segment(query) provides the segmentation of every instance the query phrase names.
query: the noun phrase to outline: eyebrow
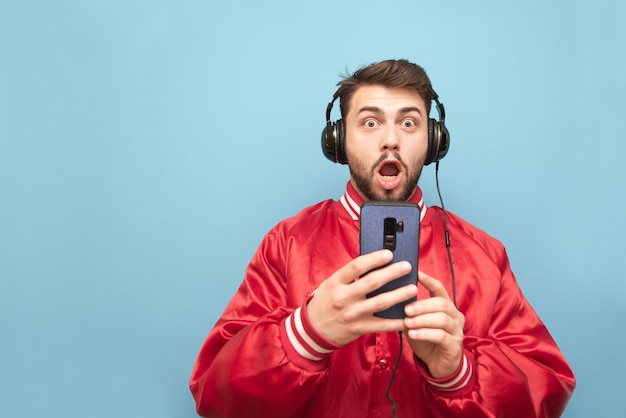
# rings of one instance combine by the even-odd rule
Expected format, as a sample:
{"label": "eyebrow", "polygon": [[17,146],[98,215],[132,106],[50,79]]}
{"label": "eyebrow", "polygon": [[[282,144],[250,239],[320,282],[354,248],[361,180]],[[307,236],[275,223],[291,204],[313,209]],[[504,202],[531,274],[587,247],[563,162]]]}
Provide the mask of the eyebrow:
{"label": "eyebrow", "polygon": [[[382,109],[378,107],[374,106],[365,106],[361,108],[360,108],[358,114],[369,111],[378,114],[382,114],[384,113]],[[405,107],[400,109],[398,113],[403,114],[409,113],[414,111],[422,115],[422,111],[417,107],[413,106],[409,107]]]}

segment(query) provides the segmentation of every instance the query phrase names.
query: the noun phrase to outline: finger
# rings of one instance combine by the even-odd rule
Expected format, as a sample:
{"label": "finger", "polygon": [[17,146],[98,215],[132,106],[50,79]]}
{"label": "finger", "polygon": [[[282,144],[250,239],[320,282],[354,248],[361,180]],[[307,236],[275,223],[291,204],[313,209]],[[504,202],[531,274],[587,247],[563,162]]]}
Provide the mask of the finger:
{"label": "finger", "polygon": [[381,293],[378,294],[369,298],[361,304],[364,313],[372,314],[383,311],[395,305],[406,301],[417,296],[417,286],[413,284],[409,284],[396,289]]}
{"label": "finger", "polygon": [[450,313],[453,309],[454,305],[449,299],[442,297],[436,297],[432,297],[418,300],[413,302],[405,307],[405,311],[408,316],[416,316],[425,314],[429,313],[442,312],[446,312]]}
{"label": "finger", "polygon": [[462,335],[462,321],[444,312],[432,312],[434,313],[423,314],[418,316],[412,317],[407,316],[405,319],[405,324],[408,329],[418,330],[423,329],[437,329],[442,330],[451,335]]}
{"label": "finger", "polygon": [[406,261],[400,261],[368,272],[363,276],[360,279],[355,285],[355,287],[359,287],[362,292],[368,293],[377,289],[390,282],[408,274],[413,269],[410,263]]}
{"label": "finger", "polygon": [[462,315],[449,298],[439,297],[431,297],[424,299],[418,300],[406,305],[404,311],[407,317],[419,317],[428,314],[443,313],[454,319],[458,319]]}
{"label": "finger", "polygon": [[441,297],[447,300],[451,300],[448,293],[445,288],[443,284],[438,280],[432,277],[421,271],[418,271],[418,280],[429,292],[431,297]]}
{"label": "finger", "polygon": [[381,250],[357,257],[348,263],[336,272],[334,276],[341,283],[348,284],[372,270],[382,266],[390,262],[393,258],[393,253],[388,250]]}
{"label": "finger", "polygon": [[437,345],[443,345],[449,343],[458,339],[455,335],[449,333],[444,330],[435,328],[421,328],[419,329],[411,329],[407,330],[407,334],[410,339],[417,340],[427,342]]}
{"label": "finger", "polygon": [[361,322],[361,330],[360,335],[375,333],[395,332],[400,331],[405,331],[406,329],[402,319],[395,319],[379,318],[372,315],[370,318]]}

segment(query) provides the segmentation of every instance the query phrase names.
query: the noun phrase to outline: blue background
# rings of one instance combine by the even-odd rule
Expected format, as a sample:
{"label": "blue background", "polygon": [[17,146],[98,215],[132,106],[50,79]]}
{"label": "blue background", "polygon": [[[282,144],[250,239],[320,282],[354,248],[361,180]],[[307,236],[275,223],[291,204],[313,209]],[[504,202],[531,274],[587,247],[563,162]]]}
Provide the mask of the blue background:
{"label": "blue background", "polygon": [[[618,1],[401,1],[242,1],[0,0],[0,415],[6,417],[195,417],[187,382],[200,345],[239,284],[246,265],[265,232],[280,220],[321,199],[340,197],[348,176],[347,168],[327,162],[320,152],[319,136],[324,124],[324,111],[341,73],[384,58],[406,58],[425,66],[445,106],[453,144],[439,171],[446,206],[504,242],[522,289],[552,333],[576,373],[579,383],[564,417],[623,417],[626,287],[621,266],[626,237],[625,146],[626,3]],[[437,204],[433,168],[426,168],[421,181],[428,204]]]}

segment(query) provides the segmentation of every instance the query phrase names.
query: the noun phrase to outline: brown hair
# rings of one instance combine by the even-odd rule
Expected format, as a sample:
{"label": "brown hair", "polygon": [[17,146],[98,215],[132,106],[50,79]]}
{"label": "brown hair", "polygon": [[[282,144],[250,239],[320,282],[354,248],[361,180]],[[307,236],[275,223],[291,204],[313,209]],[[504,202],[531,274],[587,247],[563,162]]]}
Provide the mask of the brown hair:
{"label": "brown hair", "polygon": [[397,60],[388,60],[368,65],[359,69],[352,74],[344,77],[341,81],[337,83],[339,87],[333,98],[339,98],[342,117],[347,115],[351,99],[357,89],[364,85],[382,85],[386,87],[398,87],[411,89],[416,91],[424,101],[427,112],[430,112],[431,102],[436,96],[434,92],[429,78],[423,68],[404,59]]}

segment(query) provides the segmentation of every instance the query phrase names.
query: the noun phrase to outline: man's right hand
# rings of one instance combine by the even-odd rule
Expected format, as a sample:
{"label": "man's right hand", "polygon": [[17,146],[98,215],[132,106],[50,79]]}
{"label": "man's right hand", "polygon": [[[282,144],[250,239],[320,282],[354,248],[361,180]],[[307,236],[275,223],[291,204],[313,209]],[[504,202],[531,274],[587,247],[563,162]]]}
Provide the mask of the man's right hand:
{"label": "man's right hand", "polygon": [[404,261],[387,265],[393,258],[392,251],[380,250],[353,259],[320,284],[314,296],[307,306],[307,313],[312,326],[325,338],[338,345],[345,345],[362,335],[375,332],[391,332],[405,329],[403,319],[388,319],[372,315],[417,295],[417,284],[411,284],[367,299],[366,295],[391,281],[406,275],[411,269],[410,263]]}

